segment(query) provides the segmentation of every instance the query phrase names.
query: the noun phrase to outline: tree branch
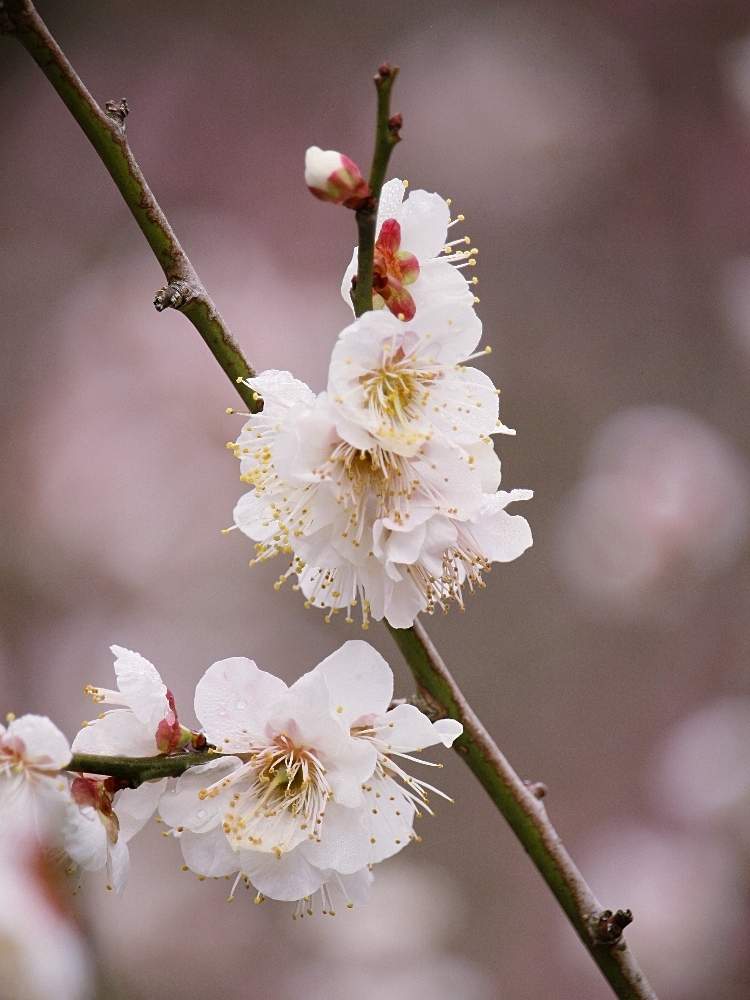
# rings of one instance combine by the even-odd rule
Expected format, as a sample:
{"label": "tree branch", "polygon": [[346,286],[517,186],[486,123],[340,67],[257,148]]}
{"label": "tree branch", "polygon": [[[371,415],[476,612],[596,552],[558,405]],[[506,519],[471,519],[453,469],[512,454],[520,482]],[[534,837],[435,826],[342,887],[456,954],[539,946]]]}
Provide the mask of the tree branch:
{"label": "tree branch", "polygon": [[254,374],[205,288],[149,187],[127,141],[125,124],[128,108],[126,101],[108,102],[103,110],[86,88],[29,0],[3,0],[0,27],[18,39],[42,70],[88,138],[108,171],[149,244],[167,280],[167,286],[156,293],[154,303],[158,311],[171,307],[179,310],[190,320],[232,382],[252,413],[262,408],[262,402],[255,392],[237,380]]}
{"label": "tree branch", "polygon": [[434,717],[450,717],[464,724],[464,733],[456,742],[455,747],[507,821],[561,906],[582,941],[617,996],[625,1000],[656,1000],[656,996],[622,937],[622,929],[631,920],[617,922],[611,912],[603,909],[565,848],[541,801],[545,788],[523,782],[489,735],[432,643],[423,625],[418,621],[411,629],[389,629],[413,673],[423,699],[432,709]]}
{"label": "tree branch", "polygon": [[[422,695],[438,713],[461,721],[465,732],[455,746],[509,824],[559,902],[592,957],[620,1000],[657,1000],[655,995],[619,933],[630,918],[628,911],[604,911],[563,846],[540,800],[542,786],[529,787],[521,780],[489,736],[434,647],[421,623],[408,630],[389,629],[409,665]],[[117,119],[126,111],[117,106],[106,115],[94,102],[28,0],[4,0],[5,21],[44,71],[93,144],[137,220],[176,294],[175,303],[169,290],[164,305],[174,305],[190,318],[253,413],[258,407],[256,395],[235,381],[251,371],[194,271],[132,157]],[[356,214],[359,233],[358,277],[354,298],[357,315],[372,308],[372,268],[378,199],[392,149],[398,140],[399,116],[389,117],[390,92],[397,71],[383,65],[376,78],[378,109],[375,150],[370,178],[373,202]],[[78,754],[70,765],[95,773],[112,774],[113,765],[120,770],[112,776],[144,780],[165,776],[166,768],[189,767],[191,754],[162,758],[149,758],[145,772],[142,761],[124,758],[113,761]],[[182,280],[190,299],[182,303]]]}
{"label": "tree branch", "polygon": [[145,782],[170,777],[178,777],[191,767],[206,763],[221,756],[206,750],[169,755],[159,755],[151,757],[129,757],[88,754],[74,754],[65,770],[73,772],[110,776],[128,782],[133,788]]}
{"label": "tree branch", "polygon": [[359,237],[358,244],[358,268],[352,295],[352,300],[356,317],[372,308],[374,248],[379,199],[392,149],[400,140],[399,132],[402,122],[400,115],[390,116],[390,97],[392,88],[399,71],[397,67],[384,63],[374,78],[377,94],[377,110],[375,144],[369,180],[371,196],[363,206],[356,211],[356,219]]}

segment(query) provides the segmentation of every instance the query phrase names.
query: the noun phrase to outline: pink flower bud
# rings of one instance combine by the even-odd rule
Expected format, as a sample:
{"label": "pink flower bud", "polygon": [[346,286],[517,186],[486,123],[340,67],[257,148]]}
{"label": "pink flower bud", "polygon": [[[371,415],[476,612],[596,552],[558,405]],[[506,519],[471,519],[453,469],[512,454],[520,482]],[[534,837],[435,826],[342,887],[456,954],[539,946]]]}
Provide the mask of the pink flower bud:
{"label": "pink flower bud", "polygon": [[156,746],[161,753],[171,753],[179,747],[183,739],[183,732],[177,716],[174,697],[171,691],[167,689],[166,694],[168,705],[167,715],[159,723],[155,736]]}
{"label": "pink flower bud", "polygon": [[316,146],[307,148],[305,159],[305,182],[313,195],[321,200],[341,204],[349,208],[358,209],[371,194],[369,186],[356,163],[340,152],[329,150],[323,150]]}

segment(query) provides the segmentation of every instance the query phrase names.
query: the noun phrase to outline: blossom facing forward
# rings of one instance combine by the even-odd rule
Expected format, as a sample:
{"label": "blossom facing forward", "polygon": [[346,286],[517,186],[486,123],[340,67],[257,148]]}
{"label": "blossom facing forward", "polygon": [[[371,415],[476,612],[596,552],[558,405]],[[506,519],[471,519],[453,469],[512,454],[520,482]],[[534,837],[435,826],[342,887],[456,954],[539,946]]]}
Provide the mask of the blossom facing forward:
{"label": "blossom facing forward", "polygon": [[[464,591],[479,588],[491,562],[515,560],[532,542],[527,521],[504,510],[509,503],[531,497],[530,491],[499,492],[500,465],[487,430],[506,430],[497,421],[497,396],[491,382],[480,372],[440,358],[466,357],[482,331],[464,315],[468,333],[443,347],[429,348],[432,325],[414,330],[387,315],[368,314],[346,331],[333,353],[329,383],[336,395],[315,394],[287,372],[268,371],[246,382],[264,397],[264,411],[250,417],[232,448],[240,463],[242,481],[253,487],[234,507],[234,526],[256,542],[256,563],[281,554],[292,557],[277,586],[293,575],[310,606],[344,612],[349,622],[357,606],[364,624],[385,618],[395,627],[410,627],[418,613],[464,603]],[[446,307],[445,330],[460,326],[462,307]],[[372,328],[376,348],[369,350],[368,334]]]}
{"label": "blossom facing forward", "polygon": [[451,719],[433,723],[412,705],[390,707],[394,680],[389,666],[369,644],[351,640],[289,687],[244,657],[221,661],[209,668],[196,689],[195,710],[208,740],[227,755],[187,771],[161,799],[160,815],[180,839],[185,863],[200,876],[247,878],[263,896],[295,902],[340,885],[338,879],[352,876],[397,853],[414,838],[413,821],[420,810],[430,811],[428,792],[443,793],[405,771],[399,762],[436,743],[450,746],[463,729]]}
{"label": "blossom facing forward", "polygon": [[[408,321],[422,308],[448,301],[462,301],[472,304],[475,298],[473,288],[478,279],[464,277],[464,268],[472,268],[475,264],[476,248],[468,249],[471,240],[467,235],[448,242],[449,229],[465,220],[462,214],[451,220],[449,202],[438,194],[416,189],[405,199],[406,183],[396,177],[383,185],[380,196],[377,223],[377,235],[374,250],[373,303],[375,309],[386,308],[394,315]],[[352,279],[356,276],[358,251],[355,246],[351,261],[344,275],[341,288],[342,297],[351,306]]]}

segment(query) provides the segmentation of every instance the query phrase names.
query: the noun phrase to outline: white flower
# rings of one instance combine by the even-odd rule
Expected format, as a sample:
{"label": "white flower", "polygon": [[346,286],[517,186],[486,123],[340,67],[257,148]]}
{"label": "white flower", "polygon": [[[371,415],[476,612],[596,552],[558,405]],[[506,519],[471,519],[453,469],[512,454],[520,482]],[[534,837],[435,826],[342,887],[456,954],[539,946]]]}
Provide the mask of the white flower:
{"label": "white flower", "polygon": [[[468,432],[462,446],[441,441],[436,433],[409,456],[385,449],[367,431],[355,427],[370,447],[360,448],[341,437],[340,429],[348,433],[355,424],[342,418],[325,393],[317,396],[287,373],[267,372],[248,382],[264,396],[264,412],[250,417],[233,448],[241,463],[242,479],[255,489],[241,498],[234,510],[234,525],[256,542],[256,563],[284,553],[291,557],[290,564],[277,581],[276,587],[295,574],[309,605],[345,611],[349,621],[352,607],[360,606],[363,624],[386,617],[395,628],[411,625],[418,613],[453,600],[463,604],[463,589],[482,586],[481,575],[493,561],[515,560],[532,542],[527,521],[504,511],[509,502],[531,498],[530,491],[497,492],[501,466],[488,437],[470,444]],[[382,315],[378,324],[394,325],[401,333],[399,322]]]}
{"label": "white flower", "polygon": [[423,307],[412,322],[403,323],[387,312],[368,311],[341,333],[333,349],[328,376],[328,395],[335,409],[339,434],[357,449],[370,449],[375,444],[400,455],[415,455],[425,442],[432,440],[467,447],[504,428],[498,424],[499,394],[488,375],[465,363],[489,351],[474,353],[481,337],[482,325],[471,306],[458,300]]}
{"label": "white flower", "polygon": [[321,200],[343,205],[350,208],[358,208],[370,195],[370,189],[359,168],[350,158],[337,151],[323,150],[316,146],[312,146],[307,149],[305,156],[305,182],[312,194]]}
{"label": "white flower", "polygon": [[[171,693],[164,684],[156,668],[140,654],[115,645],[110,648],[115,657],[116,690],[87,686],[86,691],[97,704],[121,706],[86,724],[72,741],[75,753],[115,756],[144,757],[171,752],[183,746],[189,738],[189,732],[180,725]],[[145,783],[134,789],[120,789],[112,779],[103,780],[92,775],[80,775],[71,785],[74,803],[68,812],[64,830],[65,848],[72,860],[84,870],[93,871],[106,868],[109,887],[121,893],[127,879],[129,864],[128,842],[152,816],[167,785],[167,779]]]}
{"label": "white flower", "polygon": [[280,679],[258,669],[253,662],[240,657],[218,662],[208,669],[196,691],[195,708],[209,742],[229,754],[187,771],[161,800],[159,813],[180,838],[186,864],[200,875],[217,877],[236,873],[248,879],[263,895],[277,899],[300,900],[335,882],[335,874],[351,875],[398,852],[414,837],[413,821],[418,808],[429,810],[426,793],[433,787],[403,771],[399,760],[414,760],[412,753],[439,742],[449,747],[463,728],[451,719],[433,723],[413,706],[402,705],[390,710],[394,679],[386,661],[367,643],[352,640],[288,688]]}
{"label": "white flower", "polygon": [[[462,215],[451,221],[449,202],[436,194],[417,189],[404,201],[405,183],[396,177],[382,186],[379,204],[374,262],[373,303],[375,308],[386,307],[395,315],[410,321],[419,309],[448,300],[464,300],[471,304],[474,300],[472,288],[477,279],[466,280],[461,269],[475,264],[476,249],[454,250],[457,245],[467,247],[471,238],[465,237],[446,243],[448,231],[454,224],[463,221]],[[341,289],[344,300],[351,306],[352,279],[356,276],[358,251],[356,247],[351,261],[345,273]]]}
{"label": "white flower", "polygon": [[30,830],[39,838],[54,824],[59,811],[64,807],[68,794],[68,778],[60,772],[70,763],[71,749],[65,736],[46,716],[28,714],[11,720],[7,728],[0,724],[0,837],[7,826]]}
{"label": "white flower", "polygon": [[[345,611],[351,621],[351,607],[360,604],[363,623],[386,616],[397,628],[412,624],[416,614],[450,598],[459,599],[465,580],[472,588],[491,561],[515,559],[531,543],[527,523],[497,510],[513,500],[528,498],[528,492],[501,493],[493,500],[500,478],[500,464],[488,437],[470,443],[471,433],[455,435],[465,442],[461,447],[434,436],[424,441],[414,455],[402,455],[386,449],[366,431],[343,418],[324,392],[316,398],[309,388],[286,373],[270,371],[247,382],[264,396],[264,411],[250,417],[233,448],[241,463],[241,478],[255,489],[241,498],[234,511],[235,526],[256,542],[256,563],[283,553],[291,556],[290,565],[277,581],[277,587],[294,574],[311,605]],[[402,333],[399,322],[382,315],[378,324],[396,325],[396,334]],[[518,546],[518,528],[525,526],[525,544]],[[492,389],[492,417],[495,421],[497,402]],[[342,438],[342,429],[358,444]],[[478,377],[471,385],[485,387]]]}
{"label": "white flower", "polygon": [[149,756],[174,750],[184,744],[188,734],[179,724],[172,695],[163,682],[156,668],[138,653],[113,644],[111,650],[115,657],[114,666],[118,690],[107,689],[88,685],[85,690],[97,704],[122,706],[88,723],[78,734],[73,743],[73,750],[78,753],[136,756]]}
{"label": "white flower", "polygon": [[129,870],[129,852],[127,844],[143,827],[155,812],[160,798],[166,787],[166,781],[147,782],[134,789],[118,789],[118,784],[114,779],[88,775],[78,775],[71,784],[72,800],[66,814],[62,829],[64,850],[77,866],[86,871],[106,870],[108,882],[106,887],[121,893],[125,887]]}
{"label": "white flower", "polygon": [[505,508],[512,502],[530,499],[534,494],[526,489],[483,494],[480,511],[465,521],[439,514],[411,527],[384,518],[374,524],[372,557],[333,566],[306,565],[299,574],[300,587],[311,606],[348,611],[360,600],[363,605],[363,623],[384,618],[395,628],[409,628],[420,612],[432,613],[438,607],[447,612],[452,601],[464,607],[464,587],[471,592],[485,586],[482,575],[490,570],[492,562],[509,562],[519,557],[533,542],[530,527],[523,516],[508,514]]}
{"label": "white flower", "polygon": [[93,996],[93,983],[85,946],[77,930],[73,913],[66,908],[63,899],[57,899],[57,875],[46,868],[48,861],[43,852],[43,847],[35,841],[0,838],[0,986],[0,994],[9,1000],[85,1000]]}

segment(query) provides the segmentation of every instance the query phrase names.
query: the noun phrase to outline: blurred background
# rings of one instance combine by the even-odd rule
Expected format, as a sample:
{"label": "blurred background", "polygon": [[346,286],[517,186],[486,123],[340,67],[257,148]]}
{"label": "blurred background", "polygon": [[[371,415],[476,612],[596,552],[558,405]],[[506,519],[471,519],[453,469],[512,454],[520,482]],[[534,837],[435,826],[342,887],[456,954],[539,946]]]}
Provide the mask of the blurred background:
{"label": "blurred background", "polygon": [[[354,242],[353,217],[310,198],[301,180],[307,145],[341,149],[366,167],[371,152],[375,69],[384,58],[402,66],[394,104],[406,123],[391,169],[418,186],[452,197],[479,252],[479,310],[493,353],[485,366],[502,390],[502,417],[519,436],[499,439],[505,487],[533,487],[534,548],[512,565],[498,566],[465,612],[429,622],[434,638],[498,742],[524,777],[547,783],[550,815],[603,902],[636,913],[627,935],[662,998],[740,1000],[750,994],[750,475],[750,9],[744,0],[530,0],[502,3],[230,2],[39,2],[40,11],[99,102],[127,96],[129,139],[158,199],[255,367],[288,368],[320,390],[333,340],[350,316],[337,290]],[[2,599],[0,603],[0,707],[48,713],[72,736],[89,711],[82,684],[111,682],[110,642],[139,650],[158,666],[188,721],[194,684],[212,660],[241,653],[291,681],[358,631],[301,610],[298,594],[272,589],[276,564],[249,570],[250,541],[220,534],[242,489],[235,461],[223,446],[239,429],[233,390],[185,318],[150,305],[162,273],[96,156],[30,57],[10,39],[0,39],[2,370]],[[80,897],[109,998],[154,996],[398,1000],[426,995],[436,1000],[598,1000],[610,994],[514,838],[461,761],[450,758],[440,784],[457,799],[420,830],[425,841],[380,869],[369,908],[293,925],[285,904],[225,903],[226,887],[181,873],[179,852],[152,824],[132,845],[133,875],[122,901],[90,877]],[[394,664],[404,696],[411,684],[385,631],[367,634]]]}

